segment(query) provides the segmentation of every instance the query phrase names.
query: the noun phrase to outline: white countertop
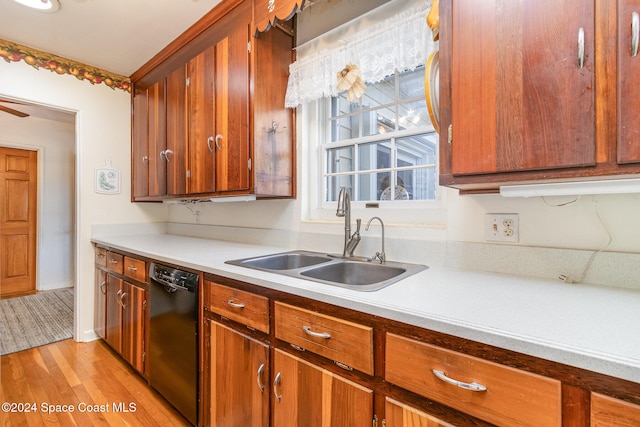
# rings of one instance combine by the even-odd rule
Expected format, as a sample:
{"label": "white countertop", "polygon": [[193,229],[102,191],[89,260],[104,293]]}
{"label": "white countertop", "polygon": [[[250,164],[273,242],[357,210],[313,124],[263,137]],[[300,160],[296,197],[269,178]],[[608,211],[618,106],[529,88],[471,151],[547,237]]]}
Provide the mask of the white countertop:
{"label": "white countertop", "polygon": [[574,284],[504,275],[439,268],[430,268],[376,292],[361,292],[228,264],[224,261],[292,250],[287,248],[252,245],[164,234],[93,237],[93,242],[144,256],[302,296],[522,353],[640,383],[640,292],[623,289]]}

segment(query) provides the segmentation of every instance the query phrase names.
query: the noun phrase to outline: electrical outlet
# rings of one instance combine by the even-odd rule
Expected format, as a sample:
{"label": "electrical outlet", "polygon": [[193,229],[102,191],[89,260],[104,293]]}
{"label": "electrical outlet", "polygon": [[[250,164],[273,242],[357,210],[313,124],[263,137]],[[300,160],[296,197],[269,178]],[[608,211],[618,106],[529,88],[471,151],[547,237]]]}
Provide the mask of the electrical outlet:
{"label": "electrical outlet", "polygon": [[519,225],[518,214],[486,214],[485,221],[485,237],[486,241],[506,242],[517,243],[519,240]]}

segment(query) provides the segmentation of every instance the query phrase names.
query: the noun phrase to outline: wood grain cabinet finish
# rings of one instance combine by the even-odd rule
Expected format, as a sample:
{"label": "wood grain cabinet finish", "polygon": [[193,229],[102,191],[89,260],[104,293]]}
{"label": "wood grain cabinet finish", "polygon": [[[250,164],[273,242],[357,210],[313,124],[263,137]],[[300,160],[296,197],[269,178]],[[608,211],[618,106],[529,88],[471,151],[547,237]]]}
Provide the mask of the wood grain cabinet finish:
{"label": "wood grain cabinet finish", "polygon": [[107,290],[107,274],[105,270],[97,268],[95,270],[95,280],[94,297],[95,301],[94,308],[94,329],[96,333],[100,338],[105,339],[106,337],[106,312]]}
{"label": "wood grain cabinet finish", "polygon": [[640,80],[640,54],[638,43],[640,23],[638,22],[640,14],[640,3],[636,0],[621,0],[617,2],[618,32],[618,73],[617,110],[618,118],[617,159],[619,163],[631,163],[640,162],[640,123],[637,119],[640,112],[640,88],[638,84]]}
{"label": "wood grain cabinet finish", "polygon": [[373,328],[319,313],[303,309],[276,301],[274,310],[275,322],[275,334],[277,338],[345,365],[370,375],[374,374],[373,353]]}
{"label": "wood grain cabinet finish", "polygon": [[135,280],[142,282],[147,282],[147,271],[146,264],[144,261],[126,256],[125,255],[123,262],[123,271],[124,275]]}
{"label": "wood grain cabinet finish", "polygon": [[204,323],[207,352],[205,376],[205,396],[202,400],[203,424],[209,426],[268,427],[270,416],[269,357],[269,346],[239,333],[219,323],[206,319]]}
{"label": "wood grain cabinet finish", "polygon": [[591,393],[591,427],[635,427],[640,426],[640,406],[597,393]]}
{"label": "wood grain cabinet finish", "polygon": [[[385,379],[389,382],[476,417],[498,425],[557,426],[561,425],[561,382],[556,380],[484,360],[393,334],[387,333],[386,337],[385,368]],[[445,377],[439,378],[437,374]]]}
{"label": "wood grain cabinet finish", "polygon": [[273,426],[332,426],[371,427],[373,418],[373,391],[334,374],[297,357],[276,349],[274,353],[274,358],[272,383],[274,399],[272,408]]}
{"label": "wood grain cabinet finish", "polygon": [[115,252],[107,251],[106,256],[106,266],[108,270],[114,273],[119,274],[123,274],[124,268],[124,256],[121,254]]}
{"label": "wood grain cabinet finish", "polygon": [[249,292],[244,291],[205,280],[205,286],[204,307],[210,311],[259,331],[269,334],[269,302],[268,298]]}
{"label": "wood grain cabinet finish", "polygon": [[453,427],[453,425],[407,405],[388,397],[385,400],[385,425],[388,427]]}
{"label": "wood grain cabinet finish", "polygon": [[106,257],[106,253],[107,253],[106,249],[102,248],[95,248],[94,253],[95,251],[95,263],[97,266],[106,267],[107,260]]}

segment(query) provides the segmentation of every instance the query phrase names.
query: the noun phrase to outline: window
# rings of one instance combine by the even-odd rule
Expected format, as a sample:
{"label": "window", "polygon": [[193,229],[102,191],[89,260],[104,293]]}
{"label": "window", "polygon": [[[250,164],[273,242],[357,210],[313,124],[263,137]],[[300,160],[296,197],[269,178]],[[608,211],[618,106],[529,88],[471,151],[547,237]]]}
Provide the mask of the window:
{"label": "window", "polygon": [[378,201],[389,202],[426,201],[436,199],[437,177],[436,168],[438,156],[436,133],[431,123],[426,105],[424,86],[424,66],[414,70],[392,75],[380,82],[367,85],[367,90],[361,99],[355,102],[347,102],[346,93],[324,100],[327,116],[325,132],[320,145],[323,162],[323,200],[327,202],[336,201],[341,186],[350,188],[352,200],[366,202]]}

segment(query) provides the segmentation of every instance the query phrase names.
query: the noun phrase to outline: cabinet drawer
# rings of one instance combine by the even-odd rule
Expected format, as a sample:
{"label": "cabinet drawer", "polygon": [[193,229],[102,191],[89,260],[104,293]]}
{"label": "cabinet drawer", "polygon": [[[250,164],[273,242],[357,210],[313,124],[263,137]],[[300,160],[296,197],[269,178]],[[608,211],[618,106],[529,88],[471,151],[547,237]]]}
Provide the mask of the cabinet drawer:
{"label": "cabinet drawer", "polygon": [[107,251],[106,249],[102,248],[95,248],[95,264],[101,266],[106,267],[107,261],[106,257]]}
{"label": "cabinet drawer", "polygon": [[211,311],[227,318],[243,324],[251,328],[267,333],[269,333],[269,302],[268,298],[248,292],[211,282],[206,281],[205,306]]}
{"label": "cabinet drawer", "polygon": [[371,375],[374,373],[373,360],[373,328],[302,309],[282,303],[275,302],[275,334],[277,338],[308,350],[335,361]]}
{"label": "cabinet drawer", "polygon": [[591,426],[598,427],[630,427],[640,425],[640,406],[604,395],[596,393],[591,393]]}
{"label": "cabinet drawer", "polygon": [[124,256],[115,252],[107,251],[106,260],[106,265],[107,269],[116,273],[121,274],[123,273],[123,262]]}
{"label": "cabinet drawer", "polygon": [[[386,337],[385,379],[394,384],[479,418],[498,425],[561,426],[561,385],[559,381],[417,341],[388,333]],[[485,391],[479,391],[463,388],[465,384],[473,386],[477,385],[486,387]],[[434,371],[438,371],[447,376],[441,380]],[[449,383],[447,379],[461,382],[457,384]]]}
{"label": "cabinet drawer", "polygon": [[124,275],[131,278],[142,282],[146,282],[147,274],[146,264],[144,261],[124,256]]}

